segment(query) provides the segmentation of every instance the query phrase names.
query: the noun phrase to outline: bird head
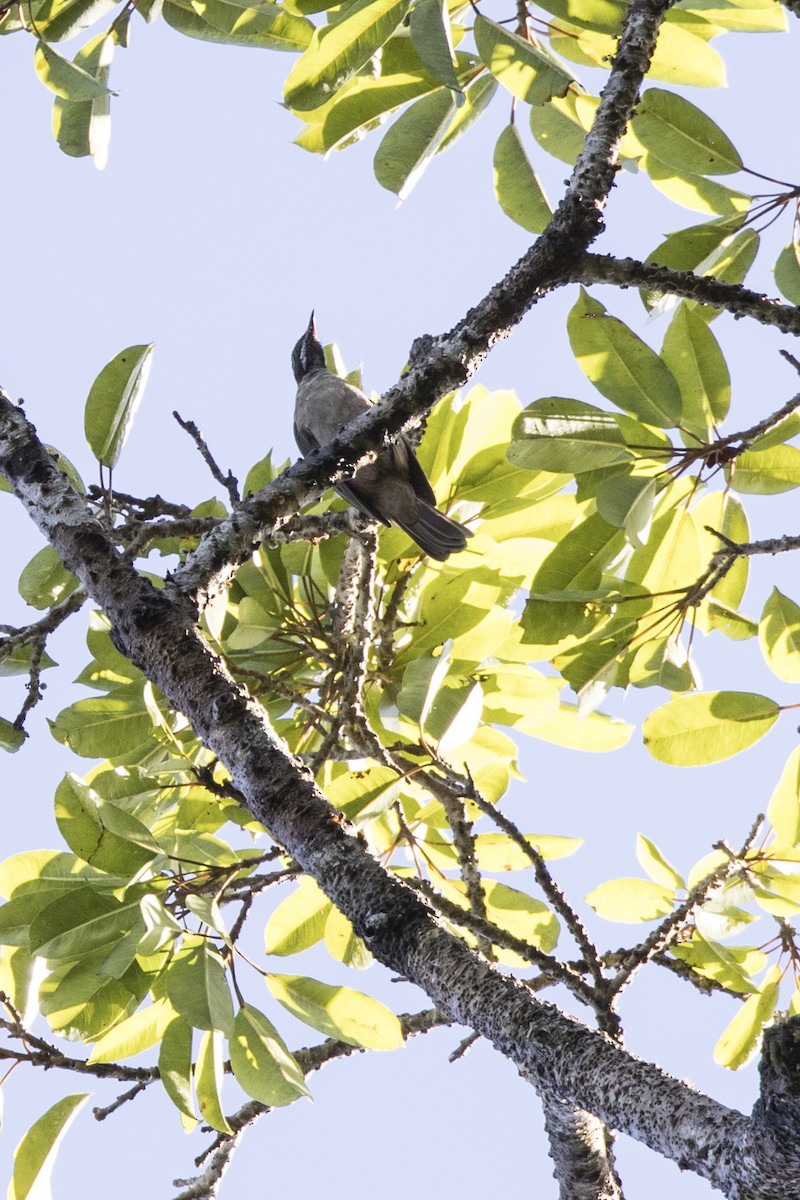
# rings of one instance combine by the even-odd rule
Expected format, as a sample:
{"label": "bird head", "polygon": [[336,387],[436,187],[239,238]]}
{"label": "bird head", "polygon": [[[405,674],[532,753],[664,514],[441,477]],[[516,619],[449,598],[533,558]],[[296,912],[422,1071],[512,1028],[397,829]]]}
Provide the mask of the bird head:
{"label": "bird head", "polygon": [[325,368],[325,360],[323,348],[317,337],[313,310],[308,326],[302,337],[297,342],[292,353],[292,368],[296,382],[299,384],[305,376],[314,370]]}

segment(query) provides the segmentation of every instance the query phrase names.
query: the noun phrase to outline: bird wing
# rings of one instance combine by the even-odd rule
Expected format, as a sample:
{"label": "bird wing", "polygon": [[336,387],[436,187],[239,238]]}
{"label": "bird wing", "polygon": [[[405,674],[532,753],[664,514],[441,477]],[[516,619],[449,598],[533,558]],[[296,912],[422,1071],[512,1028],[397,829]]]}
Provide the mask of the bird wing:
{"label": "bird wing", "polygon": [[[350,504],[357,509],[365,516],[388,525],[389,523],[366,499],[354,491],[348,483],[341,483],[336,486],[336,491]],[[295,420],[294,425],[294,437],[299,449],[304,457],[320,448],[320,443],[310,430]]]}
{"label": "bird wing", "polygon": [[295,418],[293,429],[295,440],[303,456],[308,455],[318,449],[320,444],[312,432],[306,427],[300,425]]}
{"label": "bird wing", "polygon": [[436,498],[431,485],[418,461],[412,448],[405,437],[401,437],[391,448],[392,458],[399,474],[408,479],[417,498],[424,501],[435,508],[437,504]]}

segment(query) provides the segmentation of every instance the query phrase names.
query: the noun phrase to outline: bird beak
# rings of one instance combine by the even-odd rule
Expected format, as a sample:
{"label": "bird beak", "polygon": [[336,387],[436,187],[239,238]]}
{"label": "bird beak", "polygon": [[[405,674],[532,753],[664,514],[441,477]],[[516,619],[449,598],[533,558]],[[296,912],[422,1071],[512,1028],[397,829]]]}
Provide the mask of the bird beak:
{"label": "bird beak", "polygon": [[312,337],[316,338],[315,315],[314,309],[312,310],[307,331]]}

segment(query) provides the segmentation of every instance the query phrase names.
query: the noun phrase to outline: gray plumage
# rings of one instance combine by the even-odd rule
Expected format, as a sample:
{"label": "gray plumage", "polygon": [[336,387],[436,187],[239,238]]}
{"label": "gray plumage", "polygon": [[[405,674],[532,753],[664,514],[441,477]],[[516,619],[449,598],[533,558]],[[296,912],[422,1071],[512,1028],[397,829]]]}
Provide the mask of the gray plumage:
{"label": "gray plumage", "polygon": [[[349,482],[337,485],[337,491],[363,514],[387,525],[394,523],[404,530],[425,553],[441,561],[464,548],[471,532],[437,510],[435,495],[407,440],[403,437],[381,452],[374,461],[361,467]],[[301,454],[306,455],[331,441],[345,426],[371,406],[360,390],[327,370],[322,345],[317,340],[313,311],[307,330],[295,346],[292,355],[292,368],[298,385],[295,405],[294,435]]]}

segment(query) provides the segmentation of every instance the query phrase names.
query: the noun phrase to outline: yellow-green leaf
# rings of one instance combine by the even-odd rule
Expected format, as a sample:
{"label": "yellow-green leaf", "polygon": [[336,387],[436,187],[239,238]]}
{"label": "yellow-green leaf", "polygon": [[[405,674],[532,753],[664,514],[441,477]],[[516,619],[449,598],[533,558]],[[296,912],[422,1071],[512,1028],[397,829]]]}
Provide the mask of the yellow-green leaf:
{"label": "yellow-green leaf", "polygon": [[499,82],[518,98],[532,105],[542,105],[554,97],[564,97],[574,78],[556,59],[534,45],[479,14],[475,19],[474,28],[475,41],[480,57]]}
{"label": "yellow-green leaf", "polygon": [[778,678],[790,683],[800,682],[800,606],[774,587],[764,607],[759,627],[759,641],[763,655],[769,667]]}
{"label": "yellow-green leaf", "polygon": [[700,175],[734,173],[742,168],[741,158],[733,145],[720,128],[701,110],[680,95],[657,88],[650,88],[645,92],[633,118],[633,128],[637,137],[648,150],[652,148],[660,160],[684,173]]}
{"label": "yellow-green leaf", "polygon": [[203,1119],[214,1129],[229,1136],[233,1131],[224,1114],[221,1103],[221,1091],[224,1074],[222,1051],[223,1036],[218,1030],[208,1030],[201,1038],[195,1070],[195,1087],[198,1103]]}
{"label": "yellow-green leaf", "polygon": [[8,1200],[35,1200],[49,1200],[50,1194],[49,1180],[56,1153],[69,1126],[87,1099],[89,1094],[72,1094],[58,1101],[33,1124],[18,1144],[14,1153],[13,1177],[8,1190]]}
{"label": "yellow-green leaf", "polygon": [[786,846],[797,846],[800,842],[800,747],[796,747],[791,753],[785,765],[778,783],[771,796],[767,810],[767,816],[779,840]]}
{"label": "yellow-green leaf", "polygon": [[754,693],[719,691],[677,697],[654,711],[644,722],[643,731],[644,744],[657,760],[677,766],[696,766],[721,761],[738,753],[752,745],[767,733],[779,715],[779,706],[771,699]]}
{"label": "yellow-green leaf", "polygon": [[516,126],[509,124],[502,131],[495,146],[493,161],[495,194],[502,210],[509,218],[531,233],[541,233],[549,222],[552,212],[539,179],[529,161]]}
{"label": "yellow-green leaf", "polygon": [[714,1060],[719,1064],[734,1070],[745,1064],[756,1050],[765,1024],[772,1016],[778,1001],[778,990],[782,972],[777,964],[769,969],[760,991],[746,999],[719,1039],[714,1051]]}
{"label": "yellow-green leaf", "polygon": [[268,974],[265,979],[273,996],[298,1019],[327,1036],[372,1050],[383,1051],[394,1050],[404,1043],[400,1023],[394,1013],[372,997],[347,987],[329,985],[305,976]]}
{"label": "yellow-green leaf", "polygon": [[229,1045],[232,1070],[240,1086],[254,1099],[271,1106],[284,1106],[303,1096],[310,1097],[301,1068],[268,1018],[252,1005],[245,1004],[237,1012]]}
{"label": "yellow-green leaf", "polygon": [[571,347],[580,367],[599,391],[624,411],[648,424],[663,427],[675,426],[680,420],[681,398],[678,386],[665,362],[624,323],[608,315],[604,306],[581,289],[580,297],[571,310],[568,319],[568,330]]}
{"label": "yellow-green leaf", "polygon": [[584,898],[598,915],[608,920],[623,923],[634,923],[650,921],[669,914],[672,910],[675,898],[674,888],[649,880],[634,878],[620,878],[602,883]]}
{"label": "yellow-green leaf", "polygon": [[376,51],[396,30],[408,9],[410,0],[359,0],[346,10],[345,16],[314,32],[310,44],[294,65],[284,85],[284,98],[289,108],[302,111],[313,109],[325,102],[366,64]]}
{"label": "yellow-green leaf", "polygon": [[109,95],[109,89],[92,75],[81,67],[65,59],[44,42],[38,40],[34,57],[34,65],[37,74],[46,87],[62,99],[74,101],[84,101]]}

